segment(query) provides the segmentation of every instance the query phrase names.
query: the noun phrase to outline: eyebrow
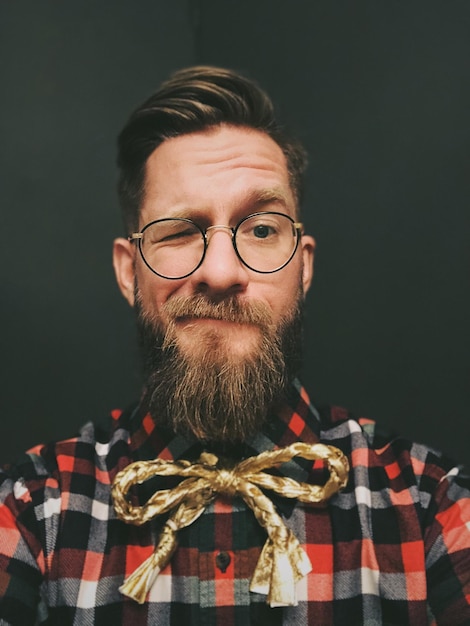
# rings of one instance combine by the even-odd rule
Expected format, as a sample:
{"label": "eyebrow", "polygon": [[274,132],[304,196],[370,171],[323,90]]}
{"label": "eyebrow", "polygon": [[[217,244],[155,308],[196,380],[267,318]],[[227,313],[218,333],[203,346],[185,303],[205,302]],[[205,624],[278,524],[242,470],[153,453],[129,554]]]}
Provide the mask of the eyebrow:
{"label": "eyebrow", "polygon": [[[281,188],[273,188],[257,189],[245,194],[241,194],[239,201],[236,204],[238,208],[237,212],[241,213],[247,210],[251,212],[255,212],[261,209],[266,205],[271,204],[278,204],[287,209],[293,201]],[[188,219],[194,219],[199,214],[205,213],[206,207],[194,208],[196,207],[185,207],[180,209],[176,209],[174,212],[170,210],[166,217],[170,217]]]}
{"label": "eyebrow", "polygon": [[283,190],[279,188],[265,188],[267,189],[255,190],[249,194],[246,201],[246,205],[261,205],[275,203],[284,205],[286,208],[289,204],[289,198]]}

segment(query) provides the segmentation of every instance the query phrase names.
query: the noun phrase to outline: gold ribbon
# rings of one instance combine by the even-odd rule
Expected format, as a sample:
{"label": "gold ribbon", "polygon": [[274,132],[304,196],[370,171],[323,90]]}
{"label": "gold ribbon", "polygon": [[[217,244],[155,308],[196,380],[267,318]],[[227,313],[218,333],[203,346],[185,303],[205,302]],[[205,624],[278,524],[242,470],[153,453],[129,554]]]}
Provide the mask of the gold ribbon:
{"label": "gold ribbon", "polygon": [[[267,595],[267,601],[272,607],[296,605],[295,584],[312,569],[309,558],[290,529],[284,524],[273,503],[260,489],[268,489],[284,497],[297,499],[304,503],[323,504],[346,485],[349,468],[347,459],[340,450],[332,446],[297,442],[285,448],[265,452],[242,461],[230,469],[217,468],[218,458],[212,453],[202,453],[197,464],[186,460],[166,461],[161,459],[134,462],[118,473],[113,483],[112,492],[116,514],[124,522],[141,525],[164,513],[172,511],[164,526],[154,553],[139,566],[124,582],[120,589],[123,594],[142,604],[159,573],[168,564],[177,545],[177,531],[193,523],[217,495],[240,496],[251,509],[261,526],[266,530],[268,537],[262,550],[250,584],[250,591]],[[323,486],[300,483],[290,478],[274,476],[261,471],[289,461],[297,456],[310,460],[324,460],[330,473],[328,480]],[[176,488],[157,491],[143,506],[132,506],[126,496],[132,486],[143,482],[156,475],[165,476],[179,476],[185,479]]]}

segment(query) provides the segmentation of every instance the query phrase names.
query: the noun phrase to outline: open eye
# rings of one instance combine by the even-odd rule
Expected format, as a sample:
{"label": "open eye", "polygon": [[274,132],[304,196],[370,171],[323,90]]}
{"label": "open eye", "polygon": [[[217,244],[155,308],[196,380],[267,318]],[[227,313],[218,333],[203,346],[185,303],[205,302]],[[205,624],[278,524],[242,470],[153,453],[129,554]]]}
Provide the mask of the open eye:
{"label": "open eye", "polygon": [[275,231],[272,227],[265,224],[259,224],[253,227],[253,234],[255,238],[264,239],[268,237],[270,235],[274,234]]}
{"label": "open eye", "polygon": [[263,245],[268,244],[272,245],[282,236],[285,229],[285,225],[282,221],[286,219],[286,216],[281,216],[275,213],[267,213],[256,214],[248,217],[240,223],[239,229],[237,229],[238,241],[240,242],[243,240],[249,243]]}
{"label": "open eye", "polygon": [[267,218],[261,219],[258,217],[251,220],[247,220],[243,229],[250,238],[259,239],[267,239],[277,235],[281,232],[281,225],[274,219]]}

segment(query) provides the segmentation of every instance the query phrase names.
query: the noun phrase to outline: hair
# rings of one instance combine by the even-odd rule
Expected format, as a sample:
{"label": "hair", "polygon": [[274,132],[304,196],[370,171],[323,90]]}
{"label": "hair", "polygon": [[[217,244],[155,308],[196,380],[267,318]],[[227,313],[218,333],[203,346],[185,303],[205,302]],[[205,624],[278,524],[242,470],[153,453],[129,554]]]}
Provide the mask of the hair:
{"label": "hair", "polygon": [[279,146],[285,154],[291,187],[298,207],[302,197],[302,179],[307,163],[306,152],[297,140],[287,137],[275,117],[273,104],[267,94],[253,81],[231,70],[206,66],[195,66],[175,72],[167,81],[140,106],[133,112],[118,137],[118,157],[117,162],[119,170],[118,191],[124,225],[128,232],[138,229],[140,209],[145,189],[146,160],[159,145],[169,138],[205,130],[224,124],[251,128],[267,133]]}

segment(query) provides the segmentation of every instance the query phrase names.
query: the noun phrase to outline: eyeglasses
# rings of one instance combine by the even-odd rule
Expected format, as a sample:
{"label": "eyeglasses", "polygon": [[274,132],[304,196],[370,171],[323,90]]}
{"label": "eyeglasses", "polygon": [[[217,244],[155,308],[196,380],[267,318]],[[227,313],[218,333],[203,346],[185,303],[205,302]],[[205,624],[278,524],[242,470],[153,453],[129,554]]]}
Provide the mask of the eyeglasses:
{"label": "eyeglasses", "polygon": [[198,269],[204,260],[209,243],[209,233],[221,229],[229,231],[234,249],[240,261],[248,268],[259,273],[272,273],[280,270],[290,262],[296,252],[300,237],[303,233],[303,225],[293,220],[290,216],[276,212],[259,212],[243,218],[234,228],[223,225],[214,225],[204,229],[190,219],[182,218],[164,218],[150,222],[140,232],[134,233],[128,237],[129,241],[138,243],[142,259],[152,272],[166,279],[179,279],[186,278]]}

